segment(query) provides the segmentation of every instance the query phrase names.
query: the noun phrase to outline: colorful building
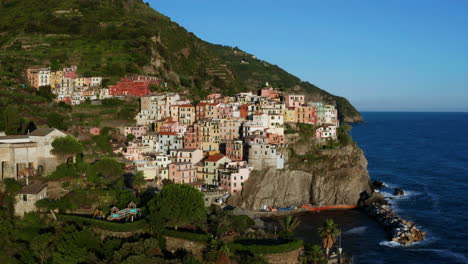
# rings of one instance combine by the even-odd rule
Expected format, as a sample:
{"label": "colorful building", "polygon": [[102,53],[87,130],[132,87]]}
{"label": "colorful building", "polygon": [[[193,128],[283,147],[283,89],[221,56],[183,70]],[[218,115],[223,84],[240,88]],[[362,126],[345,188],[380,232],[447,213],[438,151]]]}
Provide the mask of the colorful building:
{"label": "colorful building", "polygon": [[151,94],[151,90],[149,88],[150,84],[159,85],[159,81],[156,77],[148,76],[134,76],[132,77],[127,77],[123,78],[115,85],[109,86],[109,94],[112,96],[122,96],[124,95],[137,96],[139,97]]}
{"label": "colorful building", "polygon": [[246,161],[238,161],[234,162],[228,162],[223,168],[219,169],[220,187],[229,193],[233,193],[240,192],[242,189],[245,181],[249,178],[250,174],[253,169],[252,167],[249,167]]}

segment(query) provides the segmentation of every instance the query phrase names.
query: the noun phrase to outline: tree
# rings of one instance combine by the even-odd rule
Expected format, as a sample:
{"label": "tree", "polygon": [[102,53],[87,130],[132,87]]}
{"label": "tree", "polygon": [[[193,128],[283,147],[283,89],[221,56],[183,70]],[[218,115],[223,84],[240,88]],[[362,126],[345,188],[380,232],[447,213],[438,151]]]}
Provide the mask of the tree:
{"label": "tree", "polygon": [[55,98],[56,98],[56,95],[52,93],[52,89],[50,85],[46,85],[48,86],[40,86],[38,91],[38,95],[46,99],[48,100],[46,101],[50,101]]}
{"label": "tree", "polygon": [[300,223],[300,221],[297,217],[289,216],[285,216],[280,222],[281,225],[283,230],[282,231],[282,236],[289,238],[293,236],[293,231],[297,228]]}
{"label": "tree", "polygon": [[80,153],[83,152],[84,148],[80,142],[73,137],[69,136],[65,136],[67,137],[61,137],[57,138],[52,142],[52,146],[53,148],[51,152],[55,155],[59,156],[63,161],[70,157],[74,157],[75,155]]}
{"label": "tree", "polygon": [[200,226],[206,222],[206,210],[204,204],[203,194],[193,186],[182,184],[171,184],[165,186],[156,196],[154,199],[149,202],[150,206],[150,220],[152,228],[159,228],[161,224],[166,227],[177,228],[182,225],[196,225]]}
{"label": "tree", "polygon": [[111,182],[115,181],[116,180],[121,176],[123,175],[124,171],[123,164],[110,157],[103,157],[103,158],[96,162],[92,165],[97,175],[103,177],[106,181]]}
{"label": "tree", "polygon": [[68,128],[67,117],[58,113],[54,112],[53,112],[47,115],[47,122],[50,127],[53,127],[62,130],[67,130]]}
{"label": "tree", "polygon": [[305,256],[307,261],[311,261],[315,264],[322,262],[325,260],[323,250],[321,246],[317,244],[313,244],[305,247]]}
{"label": "tree", "polygon": [[4,122],[5,132],[8,135],[17,135],[20,130],[21,125],[22,123],[22,119],[19,113],[19,108],[15,105],[8,105],[3,112],[3,118]]}
{"label": "tree", "polygon": [[95,249],[100,245],[99,240],[91,230],[87,229],[80,231],[72,230],[73,227],[67,226],[61,236],[61,237],[56,245],[56,249],[53,254],[54,263],[69,264],[76,264],[85,262],[90,254],[90,249]]}
{"label": "tree", "polygon": [[135,135],[131,134],[128,134],[127,137],[126,136],[128,142],[130,142],[134,140],[136,138]]}
{"label": "tree", "polygon": [[35,237],[31,242],[30,246],[33,253],[39,260],[40,264],[46,263],[47,259],[51,256],[51,252],[50,248],[52,245],[53,238],[51,233],[45,233]]}
{"label": "tree", "polygon": [[326,250],[326,254],[328,257],[329,253],[329,249],[332,247],[336,240],[336,236],[340,235],[340,231],[338,227],[335,223],[333,219],[327,219],[322,227],[319,228],[319,234],[322,240],[322,244],[323,246]]}
{"label": "tree", "polygon": [[132,187],[137,190],[137,194],[141,192],[141,187],[145,185],[146,183],[146,181],[143,172],[139,171],[132,177]]}

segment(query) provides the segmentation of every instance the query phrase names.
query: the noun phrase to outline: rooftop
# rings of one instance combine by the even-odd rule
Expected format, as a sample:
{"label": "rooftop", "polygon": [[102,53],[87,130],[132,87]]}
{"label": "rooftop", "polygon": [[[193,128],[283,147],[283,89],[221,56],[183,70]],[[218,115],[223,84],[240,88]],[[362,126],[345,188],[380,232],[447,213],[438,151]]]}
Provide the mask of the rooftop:
{"label": "rooftop", "polygon": [[34,132],[29,133],[30,136],[45,136],[56,130],[55,128],[38,128],[33,131]]}
{"label": "rooftop", "polygon": [[43,189],[47,187],[47,184],[38,183],[34,183],[23,187],[19,193],[22,194],[36,194],[43,190]]}
{"label": "rooftop", "polygon": [[220,160],[225,157],[223,154],[214,154],[216,155],[212,155],[207,158],[206,161],[211,162],[216,162]]}

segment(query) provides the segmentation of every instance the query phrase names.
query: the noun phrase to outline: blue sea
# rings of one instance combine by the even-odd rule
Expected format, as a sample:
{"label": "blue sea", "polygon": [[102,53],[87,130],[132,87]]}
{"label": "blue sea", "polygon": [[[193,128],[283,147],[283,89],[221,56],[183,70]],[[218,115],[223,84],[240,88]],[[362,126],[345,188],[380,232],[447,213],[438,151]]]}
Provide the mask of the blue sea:
{"label": "blue sea", "polygon": [[[297,237],[310,242],[318,242],[316,227],[327,218],[333,218],[340,226],[343,232],[341,243],[346,252],[352,255],[355,263],[439,263],[443,264],[460,263],[468,263],[468,113],[419,113],[387,112],[363,112],[365,123],[354,125],[351,133],[354,139],[363,150],[369,162],[368,168],[371,179],[382,181],[389,187],[380,191],[391,200],[393,209],[403,217],[414,222],[423,230],[427,232],[427,239],[407,247],[396,245],[387,241],[387,235],[379,225],[360,211],[341,211],[306,214],[300,217],[302,223],[296,231]],[[402,188],[407,195],[400,197],[392,196],[393,188]]]}

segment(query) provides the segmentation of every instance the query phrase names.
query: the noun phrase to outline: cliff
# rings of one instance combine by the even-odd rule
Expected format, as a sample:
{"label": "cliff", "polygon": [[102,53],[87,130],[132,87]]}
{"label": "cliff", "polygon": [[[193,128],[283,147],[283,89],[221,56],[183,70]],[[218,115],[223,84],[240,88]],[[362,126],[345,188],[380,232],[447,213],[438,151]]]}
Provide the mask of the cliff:
{"label": "cliff", "polygon": [[357,205],[362,192],[372,193],[369,176],[367,170],[367,161],[361,150],[352,143],[347,146],[339,149],[318,150],[312,155],[307,149],[307,144],[302,147],[295,146],[294,148],[303,159],[290,156],[285,168],[280,170],[270,169],[259,171],[254,171],[245,183],[242,192],[233,196],[228,202],[246,209],[258,210],[264,206],[279,207],[297,206],[310,203],[316,205]]}

